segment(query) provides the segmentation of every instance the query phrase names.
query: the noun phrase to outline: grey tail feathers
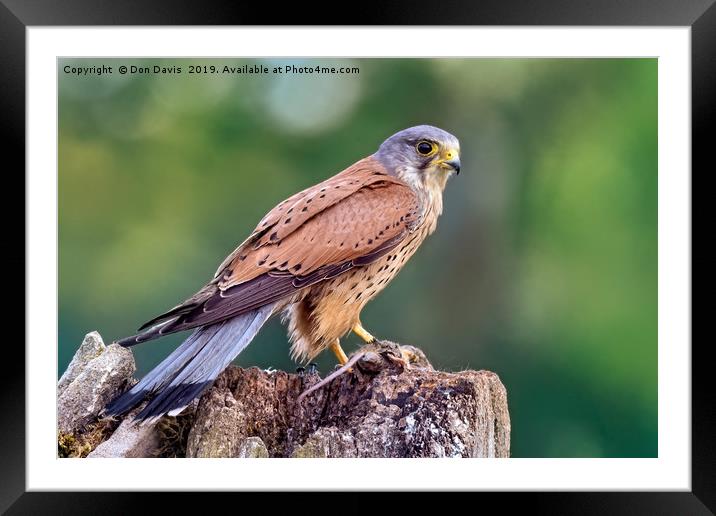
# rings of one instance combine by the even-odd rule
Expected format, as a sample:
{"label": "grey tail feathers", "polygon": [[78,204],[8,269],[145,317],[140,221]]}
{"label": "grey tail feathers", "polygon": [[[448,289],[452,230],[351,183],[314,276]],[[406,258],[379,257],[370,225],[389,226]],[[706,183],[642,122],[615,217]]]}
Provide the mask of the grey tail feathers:
{"label": "grey tail feathers", "polygon": [[201,394],[250,342],[273,313],[274,303],[227,320],[195,330],[182,344],[132,388],[114,400],[105,407],[103,415],[110,416],[119,416],[125,414],[149,398],[149,402],[134,418],[150,423],[167,414],[176,415]]}

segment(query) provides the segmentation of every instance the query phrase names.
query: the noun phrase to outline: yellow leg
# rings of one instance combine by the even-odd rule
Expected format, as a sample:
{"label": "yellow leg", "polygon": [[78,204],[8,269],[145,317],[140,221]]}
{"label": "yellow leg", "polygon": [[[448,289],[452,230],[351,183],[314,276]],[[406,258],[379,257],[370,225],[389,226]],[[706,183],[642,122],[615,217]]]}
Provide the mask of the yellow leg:
{"label": "yellow leg", "polygon": [[340,364],[343,365],[349,360],[347,356],[341,347],[339,339],[336,339],[329,347],[333,352],[337,358]]}
{"label": "yellow leg", "polygon": [[377,339],[371,335],[368,331],[363,328],[361,322],[359,321],[353,326],[352,330],[354,333],[367,343],[370,344],[374,343]]}

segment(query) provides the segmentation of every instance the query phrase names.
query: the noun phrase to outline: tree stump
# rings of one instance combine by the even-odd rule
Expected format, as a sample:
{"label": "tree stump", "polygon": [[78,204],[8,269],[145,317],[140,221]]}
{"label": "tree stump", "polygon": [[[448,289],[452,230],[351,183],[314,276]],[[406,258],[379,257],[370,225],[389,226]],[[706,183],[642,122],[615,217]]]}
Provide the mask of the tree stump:
{"label": "tree stump", "polygon": [[[154,426],[138,425],[129,417],[123,421],[98,419],[95,412],[75,404],[59,404],[60,421],[80,421],[76,426],[58,428],[59,455],[63,457],[379,457],[509,457],[510,423],[505,389],[496,374],[488,371],[465,371],[450,373],[435,370],[418,348],[390,344],[411,358],[409,365],[371,347],[359,350],[352,367],[310,393],[304,394],[322,380],[317,372],[296,373],[229,366],[197,401],[178,417],[164,417]],[[75,385],[76,392],[94,393],[92,398],[74,395],[75,400],[111,398],[119,392],[115,383],[98,385],[96,374],[85,374],[73,359],[75,378],[84,378],[85,386]],[[102,363],[105,368],[109,362],[124,380],[120,388],[128,388],[134,382],[126,377],[126,370],[134,371],[133,356],[112,351],[116,344],[105,348],[112,353]],[[96,332],[85,338],[84,349],[89,338],[102,340]]]}

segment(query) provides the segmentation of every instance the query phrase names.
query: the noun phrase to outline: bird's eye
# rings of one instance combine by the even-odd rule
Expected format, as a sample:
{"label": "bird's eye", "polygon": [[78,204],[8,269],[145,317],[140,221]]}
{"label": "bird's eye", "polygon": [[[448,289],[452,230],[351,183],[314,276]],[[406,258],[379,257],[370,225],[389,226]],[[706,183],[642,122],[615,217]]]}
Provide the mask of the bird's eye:
{"label": "bird's eye", "polygon": [[423,156],[427,156],[433,153],[435,149],[434,144],[424,140],[419,142],[416,146],[416,150],[419,154]]}

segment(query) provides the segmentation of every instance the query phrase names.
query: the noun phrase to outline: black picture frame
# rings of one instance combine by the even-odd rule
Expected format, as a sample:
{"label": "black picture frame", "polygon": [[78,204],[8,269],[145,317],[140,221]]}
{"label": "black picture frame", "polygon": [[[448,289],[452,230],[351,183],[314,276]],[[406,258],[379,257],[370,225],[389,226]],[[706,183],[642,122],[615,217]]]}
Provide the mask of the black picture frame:
{"label": "black picture frame", "polygon": [[[692,179],[698,169],[703,176],[714,170],[710,155],[716,110],[716,7],[713,0],[532,0],[493,0],[485,1],[442,2],[438,6],[422,1],[363,4],[350,15],[356,25],[416,25],[689,26],[692,31]],[[147,25],[277,25],[301,23],[309,25],[343,25],[347,16],[322,9],[321,19],[303,4],[273,4],[258,2],[155,0],[150,1],[72,0],[57,3],[50,0],[0,0],[0,112],[2,116],[2,158],[6,197],[25,198],[16,193],[24,189],[25,153],[25,29],[32,26]],[[706,357],[709,344],[692,339],[692,492],[494,493],[480,494],[480,508],[494,504],[504,511],[529,505],[531,512],[548,512],[552,514],[713,514],[716,510],[716,395],[708,382],[711,366]],[[5,364],[0,392],[0,510],[12,514],[127,514],[150,508],[149,493],[51,493],[25,492],[25,355],[19,339],[5,334],[3,353]],[[164,512],[184,508],[204,498],[178,493],[163,493],[161,502]],[[365,507],[365,495],[350,492],[331,505],[334,511]],[[11,255],[5,278],[18,277],[26,247],[17,245]],[[6,225],[12,225],[19,209],[8,202],[3,203]],[[391,497],[405,511],[422,497]],[[213,508],[223,501],[236,504],[239,496],[247,504],[246,494],[235,494],[231,501],[211,493]],[[308,509],[291,496],[287,500],[294,510]],[[5,327],[24,328],[17,320],[5,320]],[[325,505],[315,494],[310,510]],[[287,499],[270,495],[272,504]],[[8,285],[5,292],[24,292]],[[20,300],[9,300],[16,307]]]}

